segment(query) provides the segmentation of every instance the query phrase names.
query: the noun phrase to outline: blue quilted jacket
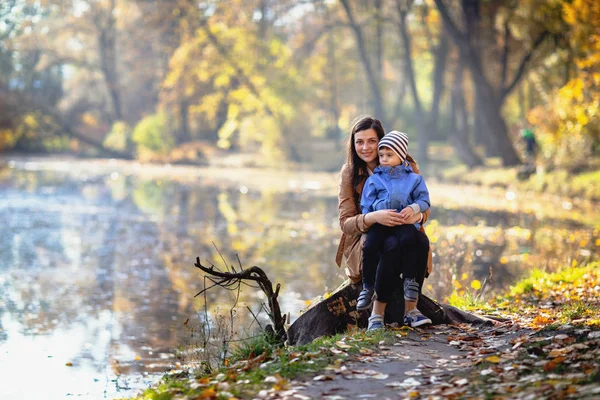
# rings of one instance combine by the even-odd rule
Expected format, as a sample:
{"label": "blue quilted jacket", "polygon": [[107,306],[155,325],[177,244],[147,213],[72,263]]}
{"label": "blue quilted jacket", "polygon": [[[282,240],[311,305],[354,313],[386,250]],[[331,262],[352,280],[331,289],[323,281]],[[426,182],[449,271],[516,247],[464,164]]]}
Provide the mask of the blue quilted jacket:
{"label": "blue quilted jacket", "polygon": [[[387,209],[395,209],[399,211],[410,205],[418,212],[423,212],[430,208],[430,202],[429,193],[424,180],[421,175],[414,173],[408,162],[395,167],[380,166],[375,169],[373,174],[367,179],[362,193],[361,204],[362,213],[365,214],[372,211]],[[421,226],[418,223],[414,225],[418,228]]]}

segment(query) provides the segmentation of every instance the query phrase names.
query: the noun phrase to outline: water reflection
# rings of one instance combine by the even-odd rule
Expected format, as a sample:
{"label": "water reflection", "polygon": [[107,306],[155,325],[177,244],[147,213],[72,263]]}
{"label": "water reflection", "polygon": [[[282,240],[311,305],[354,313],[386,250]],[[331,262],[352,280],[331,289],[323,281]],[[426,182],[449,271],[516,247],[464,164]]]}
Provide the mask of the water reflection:
{"label": "water reflection", "polygon": [[[161,177],[145,178],[116,168],[108,173],[64,167],[49,170],[28,166],[0,169],[0,219],[4,228],[0,238],[0,375],[12,377],[0,389],[0,395],[9,397],[29,384],[32,375],[44,380],[27,395],[61,399],[68,394],[99,398],[122,397],[146,385],[178,362],[172,351],[190,340],[190,326],[185,321],[202,319],[204,302],[193,296],[204,287],[200,272],[192,267],[196,255],[223,268],[221,256],[237,266],[237,255],[244,266],[259,265],[265,269],[274,283],[282,283],[281,309],[295,318],[308,300],[337,287],[344,278],[333,262],[339,236],[336,194],[311,191],[256,190],[249,182],[234,184],[209,183],[204,180],[179,182]],[[596,258],[598,231],[576,221],[537,217],[533,214],[479,209],[447,209],[436,205],[427,231],[435,248],[435,271],[426,282],[428,294],[442,301],[456,288],[469,288],[474,278],[483,281],[493,272],[489,290],[505,287],[529,268],[552,269],[560,265]],[[242,329],[253,323],[246,306],[257,312],[262,298],[255,290],[241,290],[236,321]],[[213,317],[217,308],[227,313],[235,301],[235,293],[213,289],[207,293],[207,312]]]}

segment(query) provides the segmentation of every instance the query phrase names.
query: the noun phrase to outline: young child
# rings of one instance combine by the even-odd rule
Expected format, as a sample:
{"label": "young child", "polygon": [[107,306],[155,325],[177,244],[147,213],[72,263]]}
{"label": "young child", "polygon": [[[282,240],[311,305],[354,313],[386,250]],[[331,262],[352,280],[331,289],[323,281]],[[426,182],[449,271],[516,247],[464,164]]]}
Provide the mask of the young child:
{"label": "young child", "polygon": [[[429,248],[429,243],[425,234],[419,231],[419,223],[388,227],[377,223],[370,227],[363,248],[363,270],[362,275],[363,289],[358,297],[357,310],[369,309],[375,299],[384,307],[391,299],[391,295],[401,272],[404,279],[405,314],[404,323],[413,327],[430,324],[431,320],[424,316],[415,308],[425,272]],[[406,159],[408,144],[407,134],[392,130],[380,140],[378,147],[380,164],[366,181],[361,198],[362,213],[385,209],[396,209],[402,217],[409,218],[417,213],[426,211],[431,206],[428,190],[421,175],[414,173]],[[380,307],[374,307],[373,313],[369,319],[369,330],[383,328],[383,314]],[[379,308],[380,313],[375,313],[375,308]]]}

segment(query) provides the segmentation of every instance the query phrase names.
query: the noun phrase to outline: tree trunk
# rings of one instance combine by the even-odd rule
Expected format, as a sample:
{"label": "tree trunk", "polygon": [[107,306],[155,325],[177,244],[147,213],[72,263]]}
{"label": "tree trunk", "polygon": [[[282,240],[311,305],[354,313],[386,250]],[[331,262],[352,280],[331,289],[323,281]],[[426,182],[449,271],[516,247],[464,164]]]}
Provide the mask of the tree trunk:
{"label": "tree trunk", "polygon": [[116,26],[113,12],[115,8],[115,0],[111,0],[111,7],[106,12],[106,20],[104,25],[100,20],[100,15],[95,23],[99,31],[98,41],[101,70],[103,74],[111,100],[113,108],[114,118],[112,122],[122,120],[123,116],[118,75],[117,71],[116,50]]}
{"label": "tree trunk", "polygon": [[521,85],[518,90],[518,96],[519,112],[519,116],[522,121],[525,117],[527,110],[526,112],[525,100],[524,85]]}
{"label": "tree trunk", "polygon": [[400,19],[399,29],[403,44],[404,50],[404,62],[405,70],[415,109],[417,129],[418,131],[418,145],[417,158],[421,164],[427,164],[428,160],[427,150],[428,148],[428,135],[425,124],[422,105],[419,96],[416,85],[416,81],[414,73],[411,50],[412,50],[411,40],[406,23],[407,10],[403,10],[399,0],[396,3]]}
{"label": "tree trunk", "polygon": [[[204,135],[205,139],[216,144],[218,140],[218,133],[219,131],[227,121],[228,117],[229,107],[229,103],[227,99],[227,95],[224,95],[223,99],[219,102],[217,110],[215,117],[215,129],[212,129]],[[239,86],[236,82],[232,87],[237,87]]]}
{"label": "tree trunk", "polygon": [[[356,311],[356,300],[362,288],[362,284],[350,284],[346,283],[340,287],[329,297],[313,305],[301,315],[292,323],[287,332],[287,342],[291,345],[302,345],[310,342],[318,337],[342,333],[354,327],[367,328],[369,311]],[[493,324],[493,321],[487,318],[468,313],[448,305],[442,305],[424,295],[420,295],[418,302],[418,309],[430,319],[434,325],[458,323]],[[398,289],[394,294],[393,300],[389,302],[386,309],[385,322],[389,324],[396,323],[400,325],[403,323],[404,307],[404,300],[402,290],[402,285],[398,285]]]}
{"label": "tree trunk", "polygon": [[365,43],[362,28],[355,19],[348,0],[340,0],[345,11],[356,40],[361,62],[365,71],[373,101],[375,118],[381,119],[385,127],[385,119],[383,101],[381,91],[371,64]]}
{"label": "tree trunk", "polygon": [[179,127],[179,131],[176,137],[176,141],[177,145],[181,145],[181,144],[189,142],[190,138],[189,131],[189,115],[188,113],[189,109],[189,105],[186,100],[182,100],[179,104],[179,121],[180,119]]}
{"label": "tree trunk", "polygon": [[336,49],[333,30],[328,35],[328,64],[330,73],[329,80],[330,87],[329,88],[330,93],[329,94],[330,106],[329,110],[330,118],[327,135],[327,138],[336,141],[336,149],[339,146],[340,130],[338,126],[338,122],[340,117],[340,113],[338,101],[337,74],[337,67],[335,51]]}
{"label": "tree trunk", "polygon": [[460,61],[456,71],[452,89],[451,102],[451,120],[450,141],[460,160],[470,168],[477,166],[483,165],[483,161],[475,152],[470,144],[469,135],[468,113],[466,107],[463,91],[463,75],[464,65]]}
{"label": "tree trunk", "polygon": [[374,0],[375,13],[375,66],[376,80],[380,88],[384,87],[383,86],[383,27],[384,29],[382,10],[382,0]]}
{"label": "tree trunk", "polygon": [[[502,103],[505,95],[514,85],[522,75],[522,67],[517,73],[512,83],[506,88],[502,88],[498,91],[494,90],[491,84],[485,76],[482,63],[479,57],[478,46],[474,46],[472,42],[477,41],[480,35],[476,34],[479,23],[479,0],[462,0],[462,8],[466,21],[467,33],[463,34],[451,19],[448,9],[442,0],[434,0],[444,22],[446,29],[459,49],[460,57],[464,59],[468,66],[475,85],[477,103],[480,107],[479,111],[484,127],[483,131],[490,139],[485,148],[489,151],[498,151],[502,158],[503,164],[507,166],[517,165],[521,162],[509,137],[506,125],[501,113]],[[521,67],[530,58],[531,54],[521,63]]]}
{"label": "tree trunk", "polygon": [[433,81],[434,81],[434,90],[430,114],[427,130],[429,134],[430,139],[438,136],[438,125],[440,104],[444,88],[444,74],[446,67],[447,56],[449,51],[449,41],[443,30],[440,33],[439,43],[435,51],[435,61]]}

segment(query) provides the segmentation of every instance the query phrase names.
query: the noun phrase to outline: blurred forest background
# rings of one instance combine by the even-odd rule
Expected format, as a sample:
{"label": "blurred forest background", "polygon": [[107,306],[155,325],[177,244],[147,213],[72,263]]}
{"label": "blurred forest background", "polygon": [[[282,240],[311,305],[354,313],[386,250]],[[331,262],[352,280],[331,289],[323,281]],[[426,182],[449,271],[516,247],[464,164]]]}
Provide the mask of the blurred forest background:
{"label": "blurred forest background", "polygon": [[295,162],[326,169],[338,169],[344,141],[353,118],[370,113],[383,121],[386,130],[396,129],[408,132],[421,165],[438,156],[430,148],[433,143],[447,143],[459,161],[469,166],[484,165],[492,156],[504,165],[519,165],[523,157],[519,131],[530,122],[542,147],[541,162],[585,170],[598,152],[600,141],[600,2],[593,0],[293,0],[1,0],[0,5],[0,151],[67,153],[98,157],[135,158],[144,161],[202,163],[222,154],[252,154],[255,165]]}

